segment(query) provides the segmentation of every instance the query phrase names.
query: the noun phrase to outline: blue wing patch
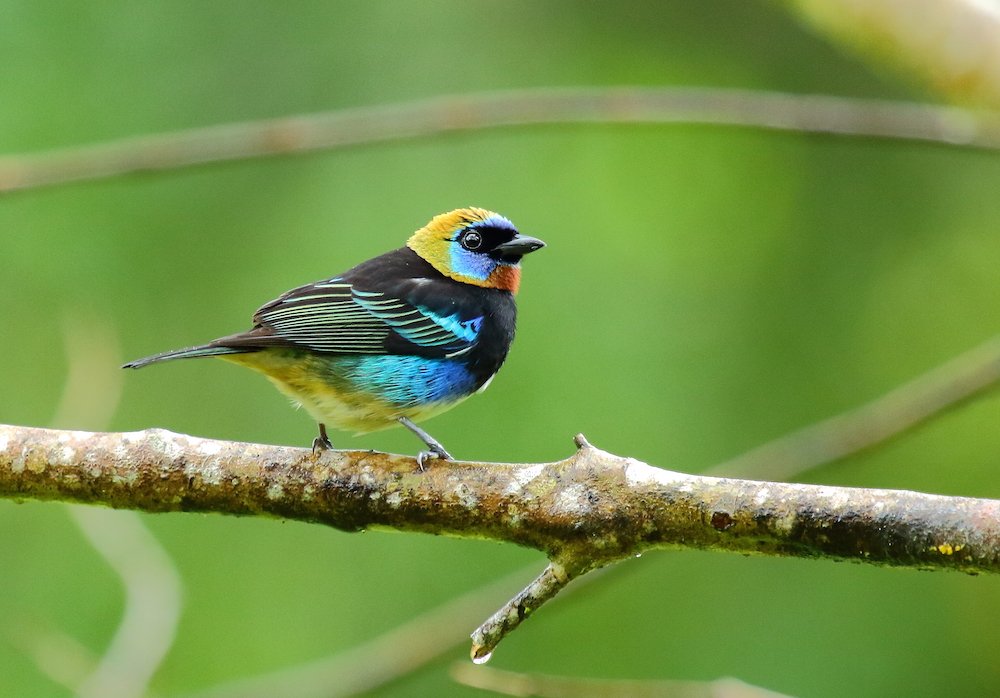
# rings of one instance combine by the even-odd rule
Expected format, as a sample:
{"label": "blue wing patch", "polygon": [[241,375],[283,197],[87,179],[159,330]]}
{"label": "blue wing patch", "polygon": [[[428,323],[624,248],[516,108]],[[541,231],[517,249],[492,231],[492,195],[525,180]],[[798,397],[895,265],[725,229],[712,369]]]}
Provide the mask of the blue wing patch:
{"label": "blue wing patch", "polygon": [[483,316],[463,320],[459,314],[441,315],[428,308],[418,305],[412,305],[400,299],[386,298],[381,292],[365,292],[355,289],[353,293],[357,304],[387,324],[399,335],[408,341],[423,347],[436,347],[449,352],[453,355],[467,351],[475,344],[483,323]]}

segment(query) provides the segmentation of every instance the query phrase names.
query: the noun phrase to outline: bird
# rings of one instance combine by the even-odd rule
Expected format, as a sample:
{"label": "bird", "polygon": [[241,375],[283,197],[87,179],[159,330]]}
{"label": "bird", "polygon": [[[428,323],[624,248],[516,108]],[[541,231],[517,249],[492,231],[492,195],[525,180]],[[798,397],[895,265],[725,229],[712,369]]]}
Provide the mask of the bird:
{"label": "bird", "polygon": [[126,363],[123,368],[137,368],[181,358],[216,357],[258,371],[318,423],[319,434],[312,442],[313,454],[333,448],[326,426],[362,434],[402,424],[427,446],[416,455],[421,471],[429,458],[454,459],[443,445],[417,424],[486,389],[504,362],[514,338],[517,314],[515,300],[520,285],[522,257],[545,246],[543,240],[520,233],[509,218],[479,207],[465,207],[437,215],[411,235],[404,246],[368,260],[340,274],[289,290],[255,311],[252,329],[191,347],[164,352]]}

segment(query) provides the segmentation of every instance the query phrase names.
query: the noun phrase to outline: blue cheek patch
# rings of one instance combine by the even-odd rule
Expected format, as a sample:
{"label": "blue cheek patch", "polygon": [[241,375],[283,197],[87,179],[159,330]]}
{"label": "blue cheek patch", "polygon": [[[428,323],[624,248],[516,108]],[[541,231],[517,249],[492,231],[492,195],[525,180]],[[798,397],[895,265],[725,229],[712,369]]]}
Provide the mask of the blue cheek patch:
{"label": "blue cheek patch", "polygon": [[450,244],[450,267],[453,272],[480,281],[485,281],[497,266],[497,262],[486,255],[474,253],[464,249],[459,242],[453,240]]}
{"label": "blue cheek patch", "polygon": [[472,393],[476,387],[476,380],[469,370],[459,362],[413,356],[379,355],[375,356],[337,357],[338,368],[354,390],[375,395],[399,407],[417,406],[435,402],[457,400]]}

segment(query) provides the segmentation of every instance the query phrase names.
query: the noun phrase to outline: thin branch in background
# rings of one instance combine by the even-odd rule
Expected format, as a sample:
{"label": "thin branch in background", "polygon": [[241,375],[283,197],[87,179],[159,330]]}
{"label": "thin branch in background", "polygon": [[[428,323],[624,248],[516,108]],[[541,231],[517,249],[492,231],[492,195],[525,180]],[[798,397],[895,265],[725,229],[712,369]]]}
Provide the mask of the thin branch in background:
{"label": "thin branch in background", "polygon": [[786,695],[748,684],[732,678],[726,678],[708,681],[601,679],[522,673],[471,665],[466,663],[454,663],[450,670],[451,677],[460,684],[509,696],[547,698],[607,698],[617,696],[627,696],[631,698],[791,698]]}
{"label": "thin branch in background", "polygon": [[807,471],[879,445],[916,427],[952,408],[995,387],[1000,380],[1000,336],[996,336],[976,347],[938,366],[869,403],[786,435],[706,470],[705,474],[730,477],[752,477],[756,479],[788,481]]}
{"label": "thin branch in background", "polygon": [[[77,695],[83,698],[138,698],[147,695],[148,685],[173,643],[181,611],[181,580],[172,560],[135,512],[75,506],[68,507],[70,515],[88,541],[120,578],[124,590],[125,606],[121,621],[104,655],[75,686]],[[119,402],[122,388],[121,359],[117,337],[111,325],[91,313],[75,312],[66,316],[64,327],[68,372],[54,421],[57,425],[96,428],[104,427],[110,422]]]}
{"label": "thin branch in background", "polygon": [[109,425],[120,401],[123,387],[123,374],[117,368],[120,363],[120,344],[113,326],[107,319],[95,313],[78,309],[64,314],[62,325],[67,365],[67,374],[52,422],[54,426],[61,428],[77,428],[104,429]]}
{"label": "thin branch in background", "polygon": [[10,155],[0,158],[0,193],[120,176],[133,173],[172,170],[223,162],[323,151],[454,133],[526,126],[585,124],[698,124],[922,142],[992,150],[1000,149],[1000,115],[929,104],[719,88],[618,86],[614,87],[540,88],[456,95],[378,106],[349,108],[256,121],[239,122],[131,138],[34,154]]}
{"label": "thin branch in background", "polygon": [[73,693],[92,671],[99,659],[94,652],[60,629],[52,627],[49,620],[39,617],[20,617],[11,621],[5,630],[12,645],[20,651],[33,662],[38,671],[55,683]]}
{"label": "thin branch in background", "polygon": [[181,580],[171,559],[135,512],[110,510],[76,505],[70,508],[71,515],[95,550],[99,552],[121,579],[125,594],[125,606],[120,623],[108,647],[96,667],[77,688],[79,698],[140,698],[147,695],[149,683],[173,644],[182,608]]}
{"label": "thin branch in background", "polygon": [[44,628],[40,619],[21,619],[11,639],[34,663],[42,674],[81,697],[114,698],[149,696],[148,683],[172,645],[180,610],[176,571],[171,564],[164,565],[158,542],[139,521],[137,526],[129,520],[137,517],[133,512],[111,511],[90,507],[75,506],[71,509],[88,541],[106,558],[122,580],[125,588],[126,608],[114,638],[102,658],[64,631]]}

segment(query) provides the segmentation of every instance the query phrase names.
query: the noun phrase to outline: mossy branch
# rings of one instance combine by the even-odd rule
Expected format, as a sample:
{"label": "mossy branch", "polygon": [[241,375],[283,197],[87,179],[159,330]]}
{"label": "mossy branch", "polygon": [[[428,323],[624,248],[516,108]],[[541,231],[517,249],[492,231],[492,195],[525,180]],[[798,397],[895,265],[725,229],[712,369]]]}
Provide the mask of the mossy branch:
{"label": "mossy branch", "polygon": [[210,440],[155,429],[131,433],[92,433],[0,425],[0,496],[89,503],[150,512],[190,511],[269,516],[321,523],[349,532],[379,526],[403,530],[508,541],[543,551],[551,561],[545,572],[474,632],[473,658],[485,659],[502,638],[576,576],[652,548],[687,547],[768,555],[819,557],[925,569],[953,569],[969,573],[1000,572],[1000,501],[883,490],[834,487],[694,476],[665,470],[596,449],[578,436],[576,453],[555,463],[521,464],[434,461],[421,473],[412,457],[365,451],[329,451],[314,455],[306,449]]}

